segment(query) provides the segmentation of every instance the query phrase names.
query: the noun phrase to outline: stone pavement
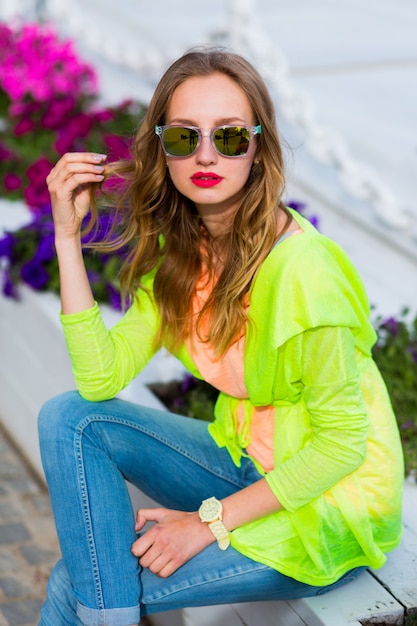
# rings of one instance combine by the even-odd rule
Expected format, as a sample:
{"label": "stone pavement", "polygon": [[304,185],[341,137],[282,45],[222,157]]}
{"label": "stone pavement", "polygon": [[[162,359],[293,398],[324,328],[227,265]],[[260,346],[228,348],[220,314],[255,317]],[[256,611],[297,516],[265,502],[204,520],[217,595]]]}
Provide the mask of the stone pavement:
{"label": "stone pavement", "polygon": [[[0,420],[0,626],[38,626],[40,610],[46,595],[46,587],[51,569],[60,557],[60,552],[48,494],[44,484],[26,462],[5,431]],[[151,617],[142,617],[140,626],[152,626]]]}
{"label": "stone pavement", "polygon": [[30,469],[4,432],[0,424],[0,626],[34,626],[38,624],[39,612],[45,597],[45,590],[50,571],[59,557],[59,550],[47,490]]}

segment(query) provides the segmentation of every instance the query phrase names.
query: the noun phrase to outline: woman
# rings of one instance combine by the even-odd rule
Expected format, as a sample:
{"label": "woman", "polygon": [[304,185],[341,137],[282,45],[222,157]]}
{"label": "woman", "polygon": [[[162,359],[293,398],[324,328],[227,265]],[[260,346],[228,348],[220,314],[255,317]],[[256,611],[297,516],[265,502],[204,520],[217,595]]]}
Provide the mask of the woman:
{"label": "woman", "polygon": [[[180,607],[266,599],[289,599],[319,594],[353,579],[367,566],[380,567],[400,539],[403,472],[400,441],[386,389],[370,353],[376,336],[369,321],[368,303],[361,280],[342,250],[280,201],[284,187],[283,161],[271,99],[257,71],[240,56],[218,49],[190,51],[172,65],[160,81],[134,143],[132,162],[108,166],[104,155],[86,153],[66,154],[49,174],[61,284],[62,322],[78,389],[47,402],[40,415],[41,450],[63,556],[52,574],[40,624],[132,626],[144,615]],[[118,325],[107,331],[94,300],[82,258],[80,230],[96,188],[113,171],[125,182],[114,223],[124,227],[118,242],[131,248],[122,277],[123,288],[132,303]],[[113,397],[130,382],[163,344],[194,374],[221,390],[212,424],[138,406]],[[159,503],[161,508],[138,510],[135,521],[124,481],[133,483]]]}

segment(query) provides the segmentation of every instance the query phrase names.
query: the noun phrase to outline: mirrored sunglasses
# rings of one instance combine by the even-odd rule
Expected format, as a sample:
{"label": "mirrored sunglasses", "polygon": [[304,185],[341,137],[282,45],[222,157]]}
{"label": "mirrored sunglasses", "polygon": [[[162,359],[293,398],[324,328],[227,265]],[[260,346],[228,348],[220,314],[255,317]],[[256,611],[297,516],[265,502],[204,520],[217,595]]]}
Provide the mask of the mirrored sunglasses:
{"label": "mirrored sunglasses", "polygon": [[171,125],[161,126],[157,125],[155,128],[155,133],[160,139],[164,151],[167,156],[174,157],[186,157],[190,156],[198,150],[203,136],[209,136],[212,144],[216,151],[222,156],[234,158],[246,155],[249,148],[251,137],[261,133],[261,125],[247,127],[239,126],[222,126],[211,129],[204,129],[192,126],[179,126]]}

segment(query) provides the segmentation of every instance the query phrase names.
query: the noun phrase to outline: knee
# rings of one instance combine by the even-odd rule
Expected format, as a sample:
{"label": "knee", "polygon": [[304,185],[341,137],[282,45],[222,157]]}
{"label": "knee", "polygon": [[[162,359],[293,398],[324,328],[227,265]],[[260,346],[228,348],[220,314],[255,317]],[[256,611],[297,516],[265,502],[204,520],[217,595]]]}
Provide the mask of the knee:
{"label": "knee", "polygon": [[39,413],[38,420],[38,429],[40,442],[50,439],[57,439],[60,433],[62,434],[64,430],[72,430],[76,426],[80,419],[80,407],[83,405],[88,405],[88,401],[83,400],[77,391],[69,391],[52,398],[47,401],[42,407]]}

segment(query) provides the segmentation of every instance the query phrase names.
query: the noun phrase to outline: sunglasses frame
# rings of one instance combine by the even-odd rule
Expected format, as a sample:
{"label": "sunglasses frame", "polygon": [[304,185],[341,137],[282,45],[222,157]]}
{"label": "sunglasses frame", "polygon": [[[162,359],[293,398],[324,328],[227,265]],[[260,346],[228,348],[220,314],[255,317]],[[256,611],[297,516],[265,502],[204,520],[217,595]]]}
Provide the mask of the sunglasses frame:
{"label": "sunglasses frame", "polygon": [[[224,125],[217,126],[210,129],[204,129],[199,127],[188,125],[172,125],[155,125],[155,133],[159,138],[165,155],[172,158],[189,158],[197,152],[200,146],[203,137],[210,137],[211,144],[217,153],[221,156],[227,158],[237,158],[246,156],[249,148],[251,137],[255,135],[261,134],[262,130],[261,125],[252,126]],[[217,130],[229,128],[239,128],[249,131],[248,148],[244,154],[228,155],[221,152],[214,143],[214,135]],[[198,136],[198,140],[193,151],[186,155],[173,155],[168,152],[164,144],[163,135],[164,131],[172,128],[182,128],[196,131]]]}

